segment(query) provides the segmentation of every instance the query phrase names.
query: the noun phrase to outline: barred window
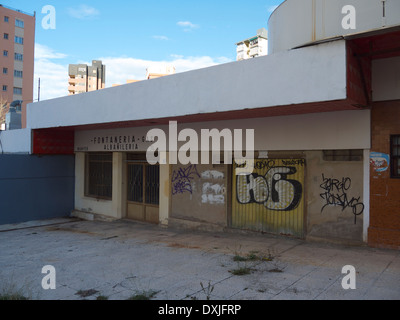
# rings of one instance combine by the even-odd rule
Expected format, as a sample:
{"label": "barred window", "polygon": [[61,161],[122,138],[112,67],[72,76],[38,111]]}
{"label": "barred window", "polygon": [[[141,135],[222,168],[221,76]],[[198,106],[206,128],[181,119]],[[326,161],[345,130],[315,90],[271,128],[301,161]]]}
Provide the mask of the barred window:
{"label": "barred window", "polygon": [[150,205],[159,205],[159,194],[160,182],[159,178],[160,172],[160,167],[157,165],[152,165],[145,163],[146,159],[145,153],[127,153],[128,185],[127,183],[128,190],[127,195],[128,201]]}
{"label": "barred window", "polygon": [[155,165],[143,164],[131,162],[128,165],[128,201],[147,204],[154,205],[159,205],[159,190],[160,186],[159,177],[160,171],[159,166]]}
{"label": "barred window", "polygon": [[113,156],[112,153],[87,153],[85,161],[85,196],[99,198],[108,199],[112,200],[112,160]]}
{"label": "barred window", "polygon": [[324,150],[323,153],[323,160],[326,161],[362,161],[363,159],[363,150],[353,149],[347,149],[345,150]]}
{"label": "barred window", "polygon": [[159,179],[160,171],[160,167],[157,165],[146,165],[145,168],[145,203],[148,204],[159,205],[159,193],[160,183]]}
{"label": "barred window", "polygon": [[400,135],[395,135],[391,136],[391,177],[394,178],[400,178]]}

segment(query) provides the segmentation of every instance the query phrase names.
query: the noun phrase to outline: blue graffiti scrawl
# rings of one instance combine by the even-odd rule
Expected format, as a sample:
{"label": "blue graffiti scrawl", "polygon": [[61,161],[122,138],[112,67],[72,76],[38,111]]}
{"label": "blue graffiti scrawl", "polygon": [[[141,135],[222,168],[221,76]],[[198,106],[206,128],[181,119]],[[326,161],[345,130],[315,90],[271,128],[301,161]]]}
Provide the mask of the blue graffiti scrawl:
{"label": "blue graffiti scrawl", "polygon": [[196,177],[200,179],[200,175],[197,170],[197,166],[195,165],[190,165],[185,168],[181,168],[177,170],[174,170],[172,174],[172,194],[174,195],[186,193],[186,192],[192,194],[193,191],[192,182]]}

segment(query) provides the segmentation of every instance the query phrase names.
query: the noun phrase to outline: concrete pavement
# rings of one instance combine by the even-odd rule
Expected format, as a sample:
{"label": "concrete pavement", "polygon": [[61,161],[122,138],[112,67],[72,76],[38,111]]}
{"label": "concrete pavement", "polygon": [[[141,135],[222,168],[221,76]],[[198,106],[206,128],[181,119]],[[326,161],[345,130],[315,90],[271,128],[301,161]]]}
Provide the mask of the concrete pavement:
{"label": "concrete pavement", "polygon": [[[28,298],[36,300],[73,300],[94,299],[124,300],[136,297],[141,294],[154,300],[267,300],[371,300],[400,300],[400,251],[325,244],[259,234],[234,232],[223,233],[189,232],[129,221],[104,222],[98,221],[83,221],[67,218],[31,222],[23,224],[0,226],[0,293],[17,292]],[[354,266],[356,273],[355,281],[356,289],[343,289],[341,280],[348,275],[341,272],[345,265]],[[56,289],[43,290],[42,283],[44,277],[49,285],[51,273],[42,273],[42,268],[47,265],[54,266]]]}

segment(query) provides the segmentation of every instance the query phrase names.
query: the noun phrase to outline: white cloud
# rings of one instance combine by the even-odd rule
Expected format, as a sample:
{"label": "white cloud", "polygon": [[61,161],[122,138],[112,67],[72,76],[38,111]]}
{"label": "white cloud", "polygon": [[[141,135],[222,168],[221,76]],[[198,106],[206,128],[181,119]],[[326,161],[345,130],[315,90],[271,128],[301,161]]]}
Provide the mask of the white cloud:
{"label": "white cloud", "polygon": [[81,4],[80,6],[68,8],[68,13],[71,17],[83,20],[97,17],[100,13],[96,8],[92,7],[89,6],[85,4]]}
{"label": "white cloud", "polygon": [[41,60],[44,59],[62,59],[67,57],[67,55],[60,53],[55,52],[54,50],[44,45],[43,45],[36,43],[35,46],[35,59]]}
{"label": "white cloud", "polygon": [[191,30],[195,29],[199,28],[199,25],[194,24],[189,21],[180,21],[176,23],[178,24],[177,25],[184,28],[183,30],[186,32],[193,31]]}
{"label": "white cloud", "polygon": [[106,86],[110,87],[114,84],[125,84],[129,80],[144,80],[146,76],[146,71],[148,67],[155,66],[171,65],[175,67],[177,73],[203,68],[223,63],[231,62],[231,60],[225,57],[213,58],[208,56],[194,57],[185,57],[177,55],[172,55],[172,60],[159,61],[145,60],[126,57],[107,57],[99,58],[106,66]]}
{"label": "white cloud", "polygon": [[55,63],[50,61],[44,60],[36,61],[35,68],[35,78],[34,99],[35,102],[38,98],[38,81],[40,78],[40,100],[46,100],[69,95],[68,94],[68,65],[63,65]]}
{"label": "white cloud", "polygon": [[[170,57],[172,58],[162,61],[147,60],[128,57],[102,57],[98,58],[106,65],[106,87],[110,87],[114,84],[126,84],[127,80],[145,80],[147,68],[153,66],[173,65],[178,73],[208,67],[233,61],[225,57],[219,57],[215,58],[207,56],[189,57],[175,54]],[[44,100],[67,96],[68,94],[68,63],[59,60],[68,57],[65,54],[56,52],[50,48],[36,43],[34,96],[35,101],[38,97],[38,79],[40,78],[41,83],[40,100]],[[69,63],[78,63],[75,61]],[[83,63],[91,63],[80,61]]]}
{"label": "white cloud", "polygon": [[38,81],[40,77],[40,100],[45,100],[68,95],[68,66],[61,63],[54,62],[51,60],[62,59],[68,57],[65,54],[56,52],[52,49],[46,46],[36,43],[35,46],[34,91],[34,101],[38,100]]}
{"label": "white cloud", "polygon": [[175,59],[180,59],[185,57],[182,55],[175,54],[171,54],[170,56]]}
{"label": "white cloud", "polygon": [[170,40],[167,36],[159,35],[154,35],[153,38],[157,40],[161,40],[166,41]]}

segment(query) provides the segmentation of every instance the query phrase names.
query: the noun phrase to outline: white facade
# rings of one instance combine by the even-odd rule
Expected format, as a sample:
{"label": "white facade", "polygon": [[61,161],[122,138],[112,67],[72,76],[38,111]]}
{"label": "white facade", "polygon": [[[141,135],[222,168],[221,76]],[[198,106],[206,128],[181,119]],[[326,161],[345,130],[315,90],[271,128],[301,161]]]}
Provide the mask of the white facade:
{"label": "white facade", "polygon": [[9,154],[31,154],[31,129],[19,129],[17,130],[0,131],[0,153]]}
{"label": "white facade", "polygon": [[[269,50],[271,54],[291,49],[318,41],[340,37],[346,35],[358,34],[363,32],[382,29],[398,25],[400,14],[400,1],[396,0],[295,0],[286,0],[271,15],[268,23],[269,27]],[[347,29],[348,18],[354,19],[355,25],[355,29],[351,28]],[[346,6],[351,6],[355,9],[350,8]],[[343,27],[343,20],[346,28]]]}
{"label": "white facade", "polygon": [[[184,129],[189,128],[195,130],[199,138],[203,129],[218,129],[221,133],[222,129],[238,129],[243,131],[243,140],[245,139],[246,129],[253,129],[255,133],[254,146],[256,150],[274,151],[297,150],[363,149],[370,149],[370,110],[349,110],[345,111],[305,114],[262,118],[220,121],[216,122],[186,123],[178,124],[178,133]],[[156,126],[138,127],[101,130],[92,130],[76,131],[75,136],[75,152],[96,152],[111,151],[118,143],[120,152],[146,151],[153,143],[145,141],[147,133]],[[168,139],[169,126],[165,125],[155,127],[164,131]],[[178,147],[185,143],[179,142]],[[135,137],[134,143],[131,138]]]}
{"label": "white facade", "polygon": [[175,74],[176,70],[174,66],[166,65],[154,65],[149,67],[148,67],[146,71],[146,79],[150,79],[153,77],[157,77],[166,75],[170,75]]}
{"label": "white facade", "polygon": [[185,116],[191,114],[200,114],[271,107],[346,99],[346,48],[344,40],[311,47],[239,62],[235,62],[169,76],[149,81],[144,81],[73,96],[43,101],[31,105],[28,109],[28,127],[33,129],[62,127],[115,122],[123,121]]}
{"label": "white facade", "polygon": [[252,40],[250,40],[249,47],[249,57],[252,58],[253,58],[266,55],[268,54],[268,40],[260,37],[257,38]]}
{"label": "white facade", "polygon": [[236,44],[237,48],[237,61],[247,60],[248,59],[266,55],[268,54],[268,33],[266,29],[262,28],[257,31],[257,36],[241,41]]}

